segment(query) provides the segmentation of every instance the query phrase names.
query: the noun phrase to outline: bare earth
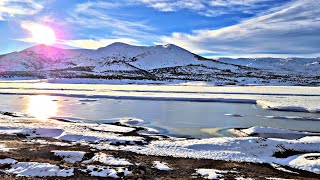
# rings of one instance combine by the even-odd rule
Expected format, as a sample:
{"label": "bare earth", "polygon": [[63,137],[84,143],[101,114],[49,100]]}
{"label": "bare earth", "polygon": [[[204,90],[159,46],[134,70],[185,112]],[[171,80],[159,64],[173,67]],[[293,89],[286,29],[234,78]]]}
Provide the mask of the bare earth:
{"label": "bare earth", "polygon": [[[118,157],[127,159],[127,160],[136,164],[132,166],[128,166],[129,170],[133,171],[133,174],[125,176],[119,174],[118,176],[124,179],[201,179],[201,176],[195,174],[195,169],[202,168],[224,170],[233,170],[240,173],[232,173],[224,174],[224,179],[233,179],[236,177],[252,178],[257,179],[276,178],[297,179],[320,179],[319,175],[305,171],[287,168],[300,174],[288,173],[276,170],[269,165],[265,164],[242,163],[222,161],[198,159],[177,158],[169,157],[147,156],[129,152],[117,151],[101,151],[101,152]],[[52,145],[44,145],[30,142],[28,138],[15,136],[0,135],[0,142],[6,144],[6,147],[11,148],[19,148],[13,151],[1,152],[0,159],[7,158],[12,158],[17,160],[20,162],[40,162],[53,164],[61,166],[75,167],[75,176],[65,178],[61,177],[47,177],[43,178],[29,177],[18,177],[4,173],[0,174],[0,179],[4,180],[19,179],[102,179],[97,177],[92,177],[86,173],[82,172],[76,169],[84,166],[79,162],[73,164],[64,161],[59,157],[56,156],[50,151],[55,150],[62,150],[81,151],[90,152],[85,155],[84,159],[90,159],[97,150],[93,150],[86,146],[78,145],[65,147]],[[173,170],[171,171],[162,171],[152,168],[153,161],[165,161]],[[0,169],[5,169],[7,165],[0,165]],[[48,141],[52,141],[52,139],[44,139]],[[99,165],[99,163],[91,163],[95,165]]]}

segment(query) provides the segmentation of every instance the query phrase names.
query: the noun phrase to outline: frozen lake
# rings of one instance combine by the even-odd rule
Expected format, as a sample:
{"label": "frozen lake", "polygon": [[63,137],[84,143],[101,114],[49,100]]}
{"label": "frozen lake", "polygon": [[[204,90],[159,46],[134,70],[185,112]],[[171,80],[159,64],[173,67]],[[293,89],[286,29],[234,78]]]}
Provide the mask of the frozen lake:
{"label": "frozen lake", "polygon": [[[0,82],[0,111],[25,113],[40,119],[45,119],[51,117],[63,117],[67,119],[72,119],[76,121],[93,122],[107,122],[113,119],[127,117],[136,118],[144,120],[143,126],[155,127],[165,134],[180,136],[203,137],[232,136],[226,130],[230,128],[245,128],[253,126],[263,126],[303,131],[309,131],[320,132],[320,113],[297,112],[268,110],[262,108],[253,101],[256,97],[267,98],[283,98],[287,97],[302,98],[309,98],[317,101],[320,95],[316,90],[311,88],[298,89],[304,87],[292,87],[291,92],[285,90],[291,87],[282,87],[268,88],[254,87],[257,89],[246,87],[169,86],[145,85],[122,85],[56,84],[33,82],[22,82],[18,83],[14,82]],[[226,103],[231,99],[233,103]]]}

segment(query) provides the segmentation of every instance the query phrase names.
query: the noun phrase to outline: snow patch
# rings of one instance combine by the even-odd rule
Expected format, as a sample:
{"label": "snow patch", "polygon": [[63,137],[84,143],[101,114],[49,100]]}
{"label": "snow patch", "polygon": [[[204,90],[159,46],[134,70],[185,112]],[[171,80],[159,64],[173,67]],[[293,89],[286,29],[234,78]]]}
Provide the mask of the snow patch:
{"label": "snow patch", "polygon": [[86,152],[80,151],[66,151],[56,150],[52,150],[54,151],[50,151],[54,153],[54,155],[58,156],[62,158],[63,158],[64,161],[72,163],[78,162],[82,160],[84,155],[86,154]]}
{"label": "snow patch", "polygon": [[104,153],[97,153],[89,160],[83,161],[83,163],[99,162],[106,165],[120,166],[124,166],[131,165],[133,164],[131,163],[125,159],[117,158],[114,157],[110,155],[108,155]]}
{"label": "snow patch", "polygon": [[6,159],[0,159],[0,164],[13,164],[17,163],[17,161],[13,159],[9,158],[4,158]]}
{"label": "snow patch", "polygon": [[220,179],[224,177],[224,174],[231,173],[239,173],[235,171],[225,171],[214,169],[196,169],[196,173],[201,175],[203,178],[208,179]]}
{"label": "snow patch", "polygon": [[170,168],[166,162],[154,161],[153,163],[153,167],[159,170],[164,171],[170,171],[173,169],[171,168]]}
{"label": "snow patch", "polygon": [[58,166],[47,163],[29,162],[19,162],[17,163],[12,165],[10,169],[4,170],[4,172],[9,173],[15,174],[19,176],[36,177],[46,177],[53,176],[66,177],[73,176],[74,172],[74,168],[70,168],[62,169]]}
{"label": "snow patch", "polygon": [[130,171],[126,168],[119,167],[115,168],[113,168],[106,166],[101,166],[89,165],[88,167],[87,165],[87,170],[85,170],[90,172],[88,173],[92,176],[102,177],[106,177],[119,178],[118,174],[121,173],[125,174],[123,175],[125,176],[129,174],[132,174],[132,171]]}
{"label": "snow patch", "polygon": [[287,172],[285,173],[299,174],[299,173],[289,170],[277,164],[273,163],[272,162],[271,166],[276,169],[280,171]]}
{"label": "snow patch", "polygon": [[17,149],[18,148],[6,148],[6,145],[4,144],[0,144],[0,152],[6,152]]}
{"label": "snow patch", "polygon": [[290,166],[294,168],[295,168],[308,171],[314,172],[320,174],[320,153],[306,153],[306,154],[294,156],[289,159],[291,159],[288,164]]}
{"label": "snow patch", "polygon": [[144,122],[144,120],[135,118],[131,118],[127,117],[129,118],[122,118],[118,121],[121,123],[129,125],[136,125]]}

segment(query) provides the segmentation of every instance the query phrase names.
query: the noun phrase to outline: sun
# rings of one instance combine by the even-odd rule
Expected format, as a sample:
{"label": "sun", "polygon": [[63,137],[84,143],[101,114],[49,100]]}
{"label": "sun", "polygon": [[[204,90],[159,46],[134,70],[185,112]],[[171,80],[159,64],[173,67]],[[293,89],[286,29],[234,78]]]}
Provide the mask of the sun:
{"label": "sun", "polygon": [[29,22],[25,23],[24,23],[21,25],[22,27],[30,32],[32,36],[29,38],[28,39],[29,42],[32,42],[40,44],[51,45],[55,43],[56,41],[56,36],[54,31],[51,27],[44,25],[36,23],[32,23]]}

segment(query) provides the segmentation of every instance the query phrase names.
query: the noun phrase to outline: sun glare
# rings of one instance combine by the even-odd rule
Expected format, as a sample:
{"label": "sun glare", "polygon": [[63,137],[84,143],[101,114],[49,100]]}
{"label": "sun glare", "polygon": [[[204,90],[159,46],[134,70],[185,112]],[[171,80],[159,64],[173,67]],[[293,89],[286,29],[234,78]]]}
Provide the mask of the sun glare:
{"label": "sun glare", "polygon": [[30,96],[29,98],[29,102],[27,108],[27,113],[36,118],[40,120],[45,120],[49,118],[57,115],[58,109],[58,105],[56,100],[55,102],[55,98],[51,96],[40,95],[38,96]]}
{"label": "sun glare", "polygon": [[46,26],[41,24],[33,23],[23,23],[21,26],[30,32],[32,36],[29,38],[27,39],[31,42],[37,43],[40,44],[51,45],[55,43],[56,41],[56,36],[54,30],[48,26]]}

